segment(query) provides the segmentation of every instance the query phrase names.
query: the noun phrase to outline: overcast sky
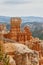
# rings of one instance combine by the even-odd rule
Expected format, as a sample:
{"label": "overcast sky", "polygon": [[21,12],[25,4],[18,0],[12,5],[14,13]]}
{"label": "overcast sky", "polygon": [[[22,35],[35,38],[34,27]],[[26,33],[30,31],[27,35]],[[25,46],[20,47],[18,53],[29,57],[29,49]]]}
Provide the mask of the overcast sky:
{"label": "overcast sky", "polygon": [[43,17],[43,0],[0,0],[0,15],[5,16],[36,16]]}

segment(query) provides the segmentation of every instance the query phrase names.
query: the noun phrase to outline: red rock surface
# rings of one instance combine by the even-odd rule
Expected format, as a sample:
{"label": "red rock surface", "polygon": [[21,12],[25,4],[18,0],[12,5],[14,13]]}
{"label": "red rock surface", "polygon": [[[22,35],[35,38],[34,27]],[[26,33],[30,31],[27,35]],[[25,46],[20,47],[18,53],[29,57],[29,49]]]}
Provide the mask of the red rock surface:
{"label": "red rock surface", "polygon": [[[10,25],[11,25],[10,32],[8,34],[4,34],[4,37],[15,41],[18,42],[22,43],[20,44],[25,44],[26,45],[31,49],[37,51],[38,51],[40,60],[39,63],[39,65],[43,65],[43,59],[40,58],[43,57],[43,50],[41,42],[43,41],[41,41],[37,38],[32,37],[32,34],[29,27],[27,25],[24,29],[24,31],[21,31],[20,26],[21,22],[21,18],[18,18],[14,17],[16,18],[11,18]],[[6,27],[5,25],[3,29],[3,25],[0,25],[0,31],[4,29],[5,31]]]}

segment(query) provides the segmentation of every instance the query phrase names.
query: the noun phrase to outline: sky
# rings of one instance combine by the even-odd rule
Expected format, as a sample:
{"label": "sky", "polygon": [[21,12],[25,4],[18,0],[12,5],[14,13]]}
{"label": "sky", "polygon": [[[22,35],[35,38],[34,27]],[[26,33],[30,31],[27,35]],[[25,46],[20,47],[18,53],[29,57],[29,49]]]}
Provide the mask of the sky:
{"label": "sky", "polygon": [[9,16],[13,17],[20,16],[36,16],[43,17],[43,0],[0,0],[0,16]]}

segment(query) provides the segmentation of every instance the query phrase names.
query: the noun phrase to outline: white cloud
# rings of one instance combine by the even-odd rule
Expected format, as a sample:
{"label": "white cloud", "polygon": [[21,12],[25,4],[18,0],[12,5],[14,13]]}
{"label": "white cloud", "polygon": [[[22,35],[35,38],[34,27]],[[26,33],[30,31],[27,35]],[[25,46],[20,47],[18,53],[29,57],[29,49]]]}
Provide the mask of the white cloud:
{"label": "white cloud", "polygon": [[1,1],[0,2],[1,2],[5,4],[20,4],[29,3],[33,0],[3,0]]}
{"label": "white cloud", "polygon": [[19,4],[30,3],[43,3],[43,0],[2,0],[4,4]]}
{"label": "white cloud", "polygon": [[[43,18],[43,0],[17,0],[19,1],[15,0],[1,0],[0,3],[0,15],[11,16],[42,16]],[[22,4],[17,4],[17,3],[12,5],[12,3],[10,3],[12,1],[13,2],[17,1],[18,2]],[[10,5],[4,3],[8,1],[9,1],[9,4]],[[21,2],[22,2],[23,3],[21,3]],[[26,3],[27,2],[29,3]]]}

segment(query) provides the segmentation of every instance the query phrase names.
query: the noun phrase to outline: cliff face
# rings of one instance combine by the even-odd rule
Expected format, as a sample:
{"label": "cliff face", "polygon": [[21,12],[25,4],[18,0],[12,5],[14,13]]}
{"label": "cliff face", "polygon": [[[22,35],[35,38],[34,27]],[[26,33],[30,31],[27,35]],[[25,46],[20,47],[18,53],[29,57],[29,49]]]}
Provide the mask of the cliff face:
{"label": "cliff face", "polygon": [[[2,33],[0,38],[4,36],[5,39],[9,39],[13,41],[15,41],[15,43],[14,44],[11,42],[7,40],[7,41],[5,42],[5,40],[4,40],[4,42],[2,40],[0,40],[1,42],[0,43],[4,43],[5,42],[4,48],[6,49],[4,50],[5,53],[6,53],[6,51],[9,52],[8,55],[12,56],[13,55],[13,57],[16,61],[17,62],[17,65],[19,65],[19,63],[20,63],[20,65],[24,65],[25,64],[25,65],[28,65],[28,62],[30,62],[31,61],[32,63],[36,63],[34,65],[36,64],[36,65],[40,65],[43,64],[43,62],[42,61],[43,61],[43,41],[38,39],[38,38],[34,38],[34,37],[32,37],[32,34],[29,27],[27,25],[22,32],[20,27],[20,24],[21,24],[21,18],[19,18],[18,17],[17,18],[15,17],[15,18],[11,18],[10,24],[11,26],[10,26],[10,31],[6,33],[5,31],[6,31],[6,26],[4,25],[4,26],[3,25],[0,26],[0,30]],[[24,52],[24,48],[26,50],[26,48],[28,47],[28,52],[30,48],[32,50],[33,53],[31,54],[31,53],[23,53],[23,55],[20,52]],[[19,58],[19,60],[21,59],[23,59],[23,61],[22,60],[20,62],[18,61],[18,58]],[[15,51],[15,48],[17,51],[19,51],[19,52],[14,52]],[[37,58],[40,59],[37,61]],[[31,64],[32,65],[31,63],[29,63],[29,65]],[[16,44],[16,42],[19,42]],[[23,62],[24,64],[21,64]],[[25,45],[25,47],[23,45]],[[21,51],[19,51],[21,49]],[[37,54],[36,52],[38,52]],[[27,59],[27,61],[25,59]],[[29,61],[29,59],[31,60]],[[11,43],[9,44],[9,43]],[[22,44],[20,45],[20,44]],[[14,48],[14,47],[16,47]],[[7,50],[5,51],[5,50]],[[31,56],[29,57],[29,56]],[[15,58],[15,57],[17,57]],[[3,32],[4,31],[4,32]],[[23,50],[23,51],[22,50]],[[26,51],[27,52],[27,51]],[[34,51],[34,52],[33,51]],[[16,53],[16,54],[15,53]],[[19,53],[19,54],[18,53]],[[15,55],[14,54],[15,54]],[[39,58],[38,57],[39,57]],[[42,61],[41,61],[42,60]],[[26,63],[25,62],[26,62]],[[37,64],[38,63],[38,64]]]}

